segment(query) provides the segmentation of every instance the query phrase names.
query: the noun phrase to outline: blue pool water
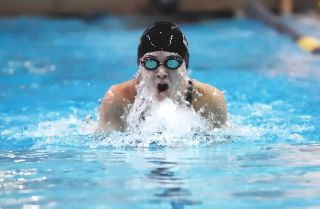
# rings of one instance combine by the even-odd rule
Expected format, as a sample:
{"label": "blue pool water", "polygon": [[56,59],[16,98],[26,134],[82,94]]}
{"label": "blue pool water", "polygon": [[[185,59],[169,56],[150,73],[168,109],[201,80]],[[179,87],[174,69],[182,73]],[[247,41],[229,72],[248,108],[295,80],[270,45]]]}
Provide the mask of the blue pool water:
{"label": "blue pool water", "polygon": [[[190,73],[193,78],[214,85],[224,91],[227,103],[230,128],[221,130],[207,131],[190,131],[194,120],[178,120],[186,115],[177,113],[165,118],[164,129],[160,135],[152,125],[143,127],[146,132],[114,133],[103,138],[94,135],[100,98],[111,85],[130,79],[136,72],[136,54],[139,36],[143,32],[143,27],[131,27],[135,20],[130,17],[107,17],[94,21],[86,21],[79,19],[53,19],[41,17],[0,18],[0,208],[184,208],[320,208],[320,93],[320,57],[304,53],[294,43],[261,24],[250,20],[234,20],[212,21],[181,25],[190,43]],[[320,30],[319,23],[309,22],[313,31]],[[154,124],[161,123],[163,118],[154,118]],[[93,122],[86,122],[89,117],[93,117]],[[298,23],[305,26],[305,20]],[[310,32],[306,26],[304,32]]]}

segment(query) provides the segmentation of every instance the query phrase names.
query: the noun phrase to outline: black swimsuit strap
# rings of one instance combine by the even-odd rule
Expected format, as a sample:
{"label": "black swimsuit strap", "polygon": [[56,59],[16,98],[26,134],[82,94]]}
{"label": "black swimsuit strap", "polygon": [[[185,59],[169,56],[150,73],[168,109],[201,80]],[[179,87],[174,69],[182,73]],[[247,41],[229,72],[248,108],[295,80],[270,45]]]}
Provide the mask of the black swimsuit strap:
{"label": "black swimsuit strap", "polygon": [[189,84],[187,88],[187,91],[185,95],[185,98],[187,102],[187,106],[190,107],[192,105],[193,99],[193,84],[191,80],[189,80]]}

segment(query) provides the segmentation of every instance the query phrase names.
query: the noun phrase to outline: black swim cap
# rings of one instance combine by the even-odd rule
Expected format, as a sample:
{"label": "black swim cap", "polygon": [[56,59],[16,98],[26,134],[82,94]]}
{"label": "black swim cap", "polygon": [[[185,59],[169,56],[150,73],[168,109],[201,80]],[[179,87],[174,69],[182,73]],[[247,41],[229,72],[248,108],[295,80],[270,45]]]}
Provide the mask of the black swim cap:
{"label": "black swim cap", "polygon": [[161,51],[173,52],[178,54],[184,59],[187,69],[189,64],[189,59],[188,44],[186,39],[182,32],[178,27],[178,26],[170,22],[155,22],[146,29],[142,35],[140,39],[140,43],[138,49],[138,65],[139,63],[139,59],[145,54],[151,52],[157,51]]}

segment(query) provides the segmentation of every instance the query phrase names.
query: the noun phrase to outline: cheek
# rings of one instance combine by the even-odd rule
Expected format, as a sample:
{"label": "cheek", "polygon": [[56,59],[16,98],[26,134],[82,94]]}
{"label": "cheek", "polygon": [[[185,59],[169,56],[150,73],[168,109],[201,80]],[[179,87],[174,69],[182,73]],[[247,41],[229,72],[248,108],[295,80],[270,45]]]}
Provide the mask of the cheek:
{"label": "cheek", "polygon": [[172,73],[170,76],[170,85],[172,90],[174,91],[178,90],[180,86],[183,81],[183,77],[181,73],[175,72],[177,73]]}
{"label": "cheek", "polygon": [[155,74],[152,72],[146,71],[142,71],[141,76],[142,81],[147,85],[150,85],[154,83],[155,81]]}
{"label": "cheek", "polygon": [[150,79],[151,77],[151,73],[150,72],[145,70],[141,70],[141,73],[140,74],[142,79]]}
{"label": "cheek", "polygon": [[171,73],[171,75],[170,76],[172,81],[180,81],[181,77],[182,76],[178,73]]}
{"label": "cheek", "polygon": [[185,78],[187,74],[182,70],[177,69],[179,70],[175,71],[173,71],[171,72],[171,76],[170,76],[173,81],[180,81],[184,79],[182,78]]}

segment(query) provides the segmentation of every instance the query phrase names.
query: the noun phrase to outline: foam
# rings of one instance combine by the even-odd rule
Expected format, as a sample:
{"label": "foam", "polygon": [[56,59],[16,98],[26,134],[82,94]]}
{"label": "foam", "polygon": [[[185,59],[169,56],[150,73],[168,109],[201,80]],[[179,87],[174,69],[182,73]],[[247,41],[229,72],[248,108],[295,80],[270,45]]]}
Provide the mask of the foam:
{"label": "foam", "polygon": [[45,148],[50,145],[65,146],[65,145],[70,146],[77,147],[82,146],[84,142],[89,145],[91,140],[89,136],[93,135],[96,128],[96,123],[92,120],[88,120],[79,118],[76,114],[71,114],[66,117],[61,118],[56,120],[45,120],[40,122],[36,124],[30,124],[26,126],[11,127],[3,130],[0,132],[0,136],[9,140],[13,140],[17,143],[22,142],[26,139],[31,140],[31,139],[35,142],[32,148]]}
{"label": "foam", "polygon": [[32,61],[27,60],[25,61],[19,61],[11,60],[6,63],[6,64],[0,72],[1,73],[5,75],[10,75],[10,76],[21,73],[25,73],[37,75],[43,75],[56,71],[56,66],[44,60]]}
{"label": "foam", "polygon": [[96,143],[96,146],[108,145],[117,147],[121,146],[138,147],[148,147],[153,145],[170,147],[173,146],[206,146],[217,143],[226,143],[237,140],[244,139],[248,140],[253,139],[259,139],[266,133],[265,129],[251,125],[244,125],[244,117],[232,115],[229,114],[230,118],[230,123],[220,129],[209,130],[207,121],[194,111],[194,110],[178,104],[169,99],[166,99],[159,103],[153,103],[145,116],[145,120],[139,120],[139,115],[145,107],[144,105],[140,105],[129,118],[129,128],[124,132],[114,132],[108,135],[102,135],[97,137],[100,141]]}
{"label": "foam", "polygon": [[[235,142],[243,140],[248,141],[266,141],[275,140],[279,142],[282,140],[289,140],[293,142],[302,142],[306,140],[303,136],[308,132],[315,130],[310,122],[313,118],[309,115],[297,115],[301,123],[292,124],[288,125],[283,118],[284,111],[280,109],[284,105],[284,101],[278,101],[268,104],[258,103],[234,104],[240,113],[240,115],[229,113],[229,123],[224,127],[220,129],[209,130],[205,119],[200,116],[191,109],[176,103],[169,99],[164,100],[164,101],[152,104],[145,116],[145,120],[139,120],[139,113],[146,107],[143,106],[128,119],[129,127],[123,132],[114,132],[107,134],[96,134],[97,123],[91,115],[84,118],[76,114],[72,114],[55,120],[45,120],[38,123],[20,127],[12,127],[4,129],[0,132],[0,136],[12,140],[20,140],[32,138],[35,142],[32,148],[46,148],[54,146],[58,149],[63,149],[73,147],[77,148],[86,147],[97,148],[106,147],[136,147],[147,148],[155,146],[159,147],[208,146],[219,143],[226,143]],[[245,111],[247,115],[243,115]]]}

